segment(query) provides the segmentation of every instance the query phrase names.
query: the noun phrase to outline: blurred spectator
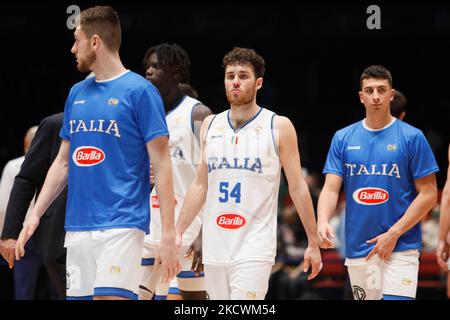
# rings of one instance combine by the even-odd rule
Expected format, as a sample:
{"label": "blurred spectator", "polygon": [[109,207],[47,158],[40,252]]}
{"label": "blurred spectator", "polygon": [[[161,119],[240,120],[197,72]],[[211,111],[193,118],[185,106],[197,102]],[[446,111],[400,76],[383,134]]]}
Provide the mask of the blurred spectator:
{"label": "blurred spectator", "polygon": [[[14,284],[15,300],[31,300],[35,298],[39,270],[40,270],[43,262],[34,242],[34,238],[32,238],[27,245],[27,254],[26,258],[19,262],[15,262],[14,273]],[[22,164],[26,156],[22,156],[8,162],[3,171],[0,183],[0,235],[2,231],[4,219],[7,206],[16,175],[19,173]],[[30,148],[31,142],[37,130],[38,126],[34,126],[29,128],[24,138],[24,154],[26,154]],[[6,252],[5,250],[8,245],[6,241],[1,240],[0,246],[2,253]],[[29,207],[28,214],[34,204],[33,200]],[[9,263],[10,268],[14,267]]]}

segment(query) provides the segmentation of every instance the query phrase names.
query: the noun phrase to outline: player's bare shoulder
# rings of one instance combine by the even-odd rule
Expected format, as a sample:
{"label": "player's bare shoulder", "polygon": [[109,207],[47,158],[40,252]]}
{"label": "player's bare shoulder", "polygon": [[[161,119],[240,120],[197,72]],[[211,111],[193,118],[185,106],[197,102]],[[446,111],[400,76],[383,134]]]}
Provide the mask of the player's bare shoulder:
{"label": "player's bare shoulder", "polygon": [[284,127],[293,127],[293,125],[290,119],[285,116],[277,115],[275,115],[274,120],[274,129],[281,129]]}
{"label": "player's bare shoulder", "polygon": [[284,116],[277,115],[274,117],[273,128],[279,137],[281,142],[284,138],[292,137],[296,137],[296,131],[292,122],[290,119]]}
{"label": "player's bare shoulder", "polygon": [[205,105],[200,103],[200,104],[195,105],[192,112],[192,117],[194,121],[203,121],[210,115],[212,115],[212,112],[210,108]]}

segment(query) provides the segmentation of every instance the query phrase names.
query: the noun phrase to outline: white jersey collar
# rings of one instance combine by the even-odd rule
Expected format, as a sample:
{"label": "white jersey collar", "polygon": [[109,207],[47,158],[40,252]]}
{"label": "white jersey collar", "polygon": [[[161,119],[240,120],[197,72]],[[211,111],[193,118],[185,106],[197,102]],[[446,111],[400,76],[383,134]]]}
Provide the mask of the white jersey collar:
{"label": "white jersey collar", "polygon": [[114,77],[108,79],[100,80],[95,79],[96,82],[99,83],[104,83],[108,82],[113,81],[121,77],[130,71],[130,70],[126,69],[128,70],[126,70],[118,75]]}
{"label": "white jersey collar", "polygon": [[390,127],[390,126],[394,124],[394,123],[397,119],[394,117],[392,117],[392,120],[387,125],[382,128],[378,129],[373,129],[367,126],[366,122],[366,118],[363,119],[362,122],[363,127],[367,130],[373,132],[381,131],[386,129]]}

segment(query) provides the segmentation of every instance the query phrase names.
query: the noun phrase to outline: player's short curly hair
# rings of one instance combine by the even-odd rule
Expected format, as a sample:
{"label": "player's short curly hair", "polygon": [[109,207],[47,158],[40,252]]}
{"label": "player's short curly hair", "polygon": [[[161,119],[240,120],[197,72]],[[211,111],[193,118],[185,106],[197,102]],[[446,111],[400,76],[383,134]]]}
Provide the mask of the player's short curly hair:
{"label": "player's short curly hair", "polygon": [[119,18],[117,13],[111,6],[96,6],[83,10],[80,14],[80,25],[81,29],[86,35],[89,38],[96,34],[101,38],[106,47],[114,51],[119,51],[121,44],[121,27]]}
{"label": "player's short curly hair", "polygon": [[248,65],[252,67],[256,78],[264,77],[265,69],[265,61],[255,50],[246,48],[234,47],[231,51],[226,54],[223,59],[223,66],[225,70],[228,65],[239,64],[244,65]]}
{"label": "player's short curly hair", "polygon": [[180,45],[174,44],[163,43],[158,45],[150,47],[147,51],[143,59],[144,71],[148,69],[149,66],[147,65],[149,57],[154,53],[156,53],[158,59],[158,63],[163,70],[171,74],[179,74],[181,83],[190,83],[190,66],[191,62],[188,54]]}
{"label": "player's short curly hair", "polygon": [[393,82],[392,77],[390,71],[383,66],[381,65],[372,65],[364,70],[361,76],[360,81],[360,85],[361,89],[362,87],[363,80],[371,78],[379,79],[388,80],[389,83],[391,88],[393,87]]}

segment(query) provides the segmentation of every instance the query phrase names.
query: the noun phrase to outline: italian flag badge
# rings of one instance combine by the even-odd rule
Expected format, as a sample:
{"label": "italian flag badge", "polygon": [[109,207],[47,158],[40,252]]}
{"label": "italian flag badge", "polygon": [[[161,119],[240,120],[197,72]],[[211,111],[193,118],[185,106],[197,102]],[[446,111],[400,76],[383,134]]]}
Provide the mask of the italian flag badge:
{"label": "italian flag badge", "polygon": [[231,144],[235,144],[234,145],[238,144],[238,136],[235,136],[231,138]]}

